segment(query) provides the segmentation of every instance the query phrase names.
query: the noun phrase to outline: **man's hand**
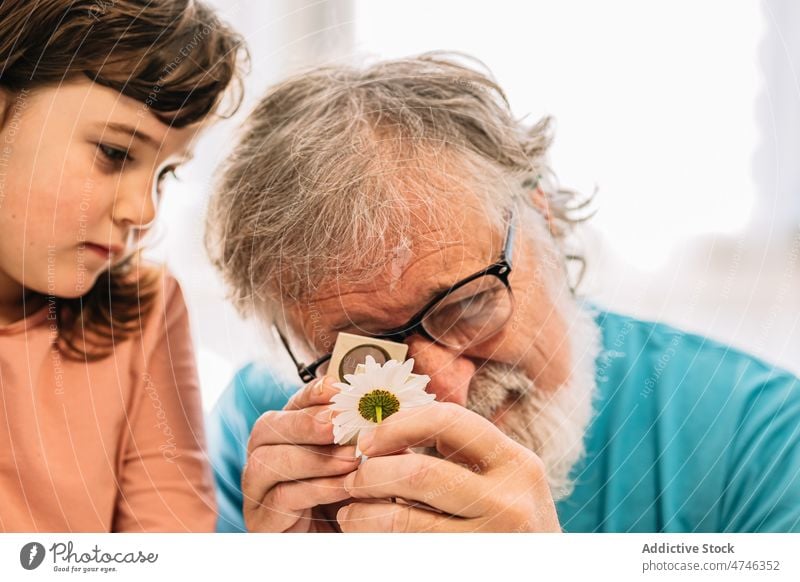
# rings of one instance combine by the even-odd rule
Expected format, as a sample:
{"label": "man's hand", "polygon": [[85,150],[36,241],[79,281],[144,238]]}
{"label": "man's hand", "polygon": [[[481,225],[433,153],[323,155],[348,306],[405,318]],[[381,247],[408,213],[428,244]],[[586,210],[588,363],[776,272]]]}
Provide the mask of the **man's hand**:
{"label": "man's hand", "polygon": [[315,381],[296,392],[282,411],[269,411],[263,414],[254,425],[248,444],[248,459],[243,472],[242,487],[244,498],[243,510],[246,527],[249,531],[272,532],[284,532],[333,531],[331,524],[326,522],[321,510],[322,506],[343,501],[350,497],[343,485],[344,477],[358,466],[359,459],[354,458],[355,446],[333,446],[333,429],[329,407],[325,405],[338,390],[332,386],[332,380]]}
{"label": "man's hand", "polygon": [[[372,503],[356,501],[340,508],[336,516],[342,530],[348,532],[498,531],[503,532],[532,531],[561,532],[542,462],[533,452],[511,439],[484,417],[455,404],[434,402],[427,405],[402,411],[392,415],[359,440],[359,448],[369,458],[345,478],[344,485],[352,498],[367,500],[400,498],[408,503]],[[420,454],[394,454],[418,446],[435,446],[445,459]]]}

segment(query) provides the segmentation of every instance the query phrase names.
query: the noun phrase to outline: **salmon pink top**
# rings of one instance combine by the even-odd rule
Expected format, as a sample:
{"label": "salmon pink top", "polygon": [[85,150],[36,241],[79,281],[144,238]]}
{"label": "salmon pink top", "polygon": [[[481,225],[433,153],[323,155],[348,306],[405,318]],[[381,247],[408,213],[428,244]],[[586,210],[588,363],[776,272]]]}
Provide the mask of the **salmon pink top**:
{"label": "salmon pink top", "polygon": [[0,327],[0,532],[213,531],[216,517],[211,476],[206,457],[202,423],[202,409],[187,310],[176,280],[165,274],[153,310],[143,323],[141,335],[117,344],[113,354],[97,362],[70,359],[55,349],[52,313],[47,306],[19,321]]}

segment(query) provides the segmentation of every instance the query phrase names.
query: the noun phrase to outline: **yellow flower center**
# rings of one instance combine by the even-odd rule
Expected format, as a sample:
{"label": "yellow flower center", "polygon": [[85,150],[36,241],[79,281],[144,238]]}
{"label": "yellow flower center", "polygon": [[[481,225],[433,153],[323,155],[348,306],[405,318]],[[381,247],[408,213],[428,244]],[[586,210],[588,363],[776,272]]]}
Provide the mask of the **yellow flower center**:
{"label": "yellow flower center", "polygon": [[398,411],[400,407],[400,403],[397,397],[389,391],[382,389],[374,389],[360,398],[358,405],[358,410],[362,417],[375,423],[379,423],[384,419]]}

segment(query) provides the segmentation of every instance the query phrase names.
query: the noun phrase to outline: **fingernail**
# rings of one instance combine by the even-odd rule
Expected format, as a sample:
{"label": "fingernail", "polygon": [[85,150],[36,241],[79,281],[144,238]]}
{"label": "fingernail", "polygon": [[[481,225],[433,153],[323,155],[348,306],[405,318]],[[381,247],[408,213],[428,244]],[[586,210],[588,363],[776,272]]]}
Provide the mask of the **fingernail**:
{"label": "fingernail", "polygon": [[355,471],[348,474],[345,478],[343,484],[345,490],[349,492],[353,488],[356,474],[355,475]]}
{"label": "fingernail", "polygon": [[323,394],[324,388],[324,377],[320,378],[315,381],[316,383],[313,389],[314,394],[318,396]]}
{"label": "fingernail", "polygon": [[336,517],[337,521],[339,521],[346,520],[350,511],[350,505],[345,505],[338,510]]}
{"label": "fingernail", "polygon": [[360,433],[358,439],[358,447],[360,451],[364,452],[372,443],[374,439],[374,429],[363,429]]}

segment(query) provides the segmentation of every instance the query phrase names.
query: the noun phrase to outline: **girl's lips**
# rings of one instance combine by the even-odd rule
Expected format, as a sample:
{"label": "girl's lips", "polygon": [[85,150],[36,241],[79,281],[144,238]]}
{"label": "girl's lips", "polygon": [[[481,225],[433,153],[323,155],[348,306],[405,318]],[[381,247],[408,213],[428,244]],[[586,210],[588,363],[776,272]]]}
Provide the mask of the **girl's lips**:
{"label": "girl's lips", "polygon": [[106,260],[110,259],[119,254],[120,250],[116,247],[110,247],[93,243],[87,242],[84,245],[85,249],[92,252],[98,256]]}

